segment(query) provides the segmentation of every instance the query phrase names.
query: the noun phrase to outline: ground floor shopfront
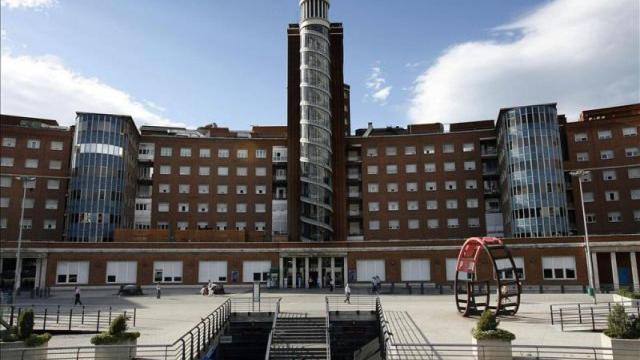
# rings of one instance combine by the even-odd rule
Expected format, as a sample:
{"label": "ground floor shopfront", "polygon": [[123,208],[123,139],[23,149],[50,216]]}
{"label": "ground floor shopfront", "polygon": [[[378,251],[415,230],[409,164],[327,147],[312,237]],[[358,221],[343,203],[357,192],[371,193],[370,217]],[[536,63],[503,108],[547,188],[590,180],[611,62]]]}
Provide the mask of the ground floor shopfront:
{"label": "ground floor shopfront", "polygon": [[[457,256],[463,240],[417,240],[413,241],[306,243],[141,243],[131,242],[109,243],[26,243],[23,248],[22,287],[26,289],[33,288],[83,286],[118,286],[122,284],[152,285],[158,283],[168,286],[193,286],[211,281],[228,285],[261,282],[270,287],[291,288],[320,288],[329,286],[342,287],[346,283],[367,285],[374,276],[386,283],[424,283],[428,285],[450,284],[454,281]],[[524,285],[588,285],[586,257],[581,237],[535,239],[504,239],[512,253],[517,271]],[[624,236],[601,236],[592,238],[592,257],[597,288],[640,287],[639,272],[640,235]],[[15,267],[15,243],[4,243],[0,265],[4,284],[11,286]],[[490,276],[493,271],[488,259],[480,259],[479,273]],[[514,274],[500,274],[508,277]]]}

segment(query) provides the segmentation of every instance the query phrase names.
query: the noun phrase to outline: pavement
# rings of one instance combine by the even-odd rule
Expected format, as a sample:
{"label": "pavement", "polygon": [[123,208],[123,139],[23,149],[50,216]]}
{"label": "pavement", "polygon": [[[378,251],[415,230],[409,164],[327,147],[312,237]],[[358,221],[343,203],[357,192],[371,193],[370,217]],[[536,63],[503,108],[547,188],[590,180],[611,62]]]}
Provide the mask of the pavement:
{"label": "pavement", "polygon": [[[196,289],[177,288],[173,289],[164,288],[162,298],[157,300],[151,291],[147,291],[147,295],[134,297],[118,297],[113,290],[84,290],[82,296],[83,303],[87,305],[101,305],[137,308],[137,325],[133,330],[141,332],[138,344],[171,344],[228,298],[251,297],[251,288],[246,287],[231,289],[232,294],[207,297],[199,295]],[[469,344],[471,340],[471,330],[478,319],[463,317],[456,311],[453,295],[380,295],[383,309],[411,326],[415,333],[405,335],[417,339],[423,338],[430,343],[458,343]],[[600,333],[588,332],[562,332],[558,325],[550,325],[549,304],[589,302],[591,298],[583,294],[523,294],[520,310],[515,317],[501,317],[501,327],[516,334],[514,344],[533,345],[600,346]],[[326,295],[342,295],[341,288],[332,293],[321,290],[271,290],[263,292],[263,297],[281,297],[281,312],[304,312],[312,314],[324,314]],[[30,304],[69,305],[73,303],[73,292],[57,291],[52,298],[44,299],[21,298],[18,302]],[[49,347],[72,346],[90,346],[89,338],[93,335],[59,335],[52,338]],[[611,301],[611,295],[599,295],[598,301]]]}

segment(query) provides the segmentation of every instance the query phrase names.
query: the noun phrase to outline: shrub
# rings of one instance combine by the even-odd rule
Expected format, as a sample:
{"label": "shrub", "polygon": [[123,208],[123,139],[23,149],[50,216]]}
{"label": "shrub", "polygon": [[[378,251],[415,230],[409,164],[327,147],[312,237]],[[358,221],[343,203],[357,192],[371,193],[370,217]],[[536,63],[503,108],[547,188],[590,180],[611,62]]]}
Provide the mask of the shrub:
{"label": "shrub", "polygon": [[114,335],[120,334],[126,332],[127,328],[128,328],[126,323],[127,319],[124,315],[118,315],[111,323],[109,329],[109,334]]}
{"label": "shrub", "polygon": [[619,304],[615,304],[608,317],[607,321],[608,325],[604,333],[611,338],[622,339],[640,339],[640,320],[635,316],[628,316],[625,311],[623,306]]}
{"label": "shrub", "polygon": [[51,334],[45,333],[39,335],[33,333],[34,321],[34,314],[32,310],[24,310],[18,318],[17,326],[10,329],[9,333],[4,336],[2,340],[6,342],[24,341],[26,347],[31,347],[40,346],[48,342],[51,338]]}
{"label": "shrub", "polygon": [[47,333],[45,333],[38,335],[34,334],[30,335],[27,339],[24,339],[25,344],[27,347],[31,347],[40,346],[48,342],[51,338],[51,334]]}
{"label": "shrub", "polygon": [[622,288],[624,289],[618,289],[618,295],[620,295],[627,298],[638,300],[640,300],[640,293],[638,292],[633,292],[627,289]]}
{"label": "shrub", "polygon": [[476,326],[472,332],[473,337],[478,340],[498,340],[511,341],[515,339],[515,335],[507,330],[502,329],[498,329],[499,322],[494,314],[487,308],[482,314]]}
{"label": "shrub", "polygon": [[17,331],[17,335],[19,339],[24,340],[28,338],[32,335],[33,331],[34,323],[34,314],[32,310],[26,310],[20,313],[18,318]]}
{"label": "shrub", "polygon": [[140,332],[128,332],[126,331],[128,328],[126,323],[127,319],[124,315],[118,315],[111,323],[108,331],[96,335],[91,338],[91,343],[95,345],[109,345],[116,344],[120,342],[137,339],[140,335]]}

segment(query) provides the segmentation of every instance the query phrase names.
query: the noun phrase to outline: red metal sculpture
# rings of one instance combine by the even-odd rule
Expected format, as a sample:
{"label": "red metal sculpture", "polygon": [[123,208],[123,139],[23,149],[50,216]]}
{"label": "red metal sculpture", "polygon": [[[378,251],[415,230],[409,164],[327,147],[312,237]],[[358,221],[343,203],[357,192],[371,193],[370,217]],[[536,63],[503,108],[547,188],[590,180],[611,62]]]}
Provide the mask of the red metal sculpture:
{"label": "red metal sculpture", "polygon": [[[492,237],[473,237],[466,240],[458,256],[456,268],[456,275],[454,285],[457,310],[465,316],[477,315],[486,309],[494,310],[497,315],[514,315],[518,311],[520,303],[521,286],[517,269],[511,253],[500,239]],[[492,274],[494,279],[480,279],[477,266],[483,252],[487,254],[493,269]],[[492,281],[496,285],[497,295],[497,304],[490,304],[491,286]],[[461,278],[462,273],[466,274]]]}

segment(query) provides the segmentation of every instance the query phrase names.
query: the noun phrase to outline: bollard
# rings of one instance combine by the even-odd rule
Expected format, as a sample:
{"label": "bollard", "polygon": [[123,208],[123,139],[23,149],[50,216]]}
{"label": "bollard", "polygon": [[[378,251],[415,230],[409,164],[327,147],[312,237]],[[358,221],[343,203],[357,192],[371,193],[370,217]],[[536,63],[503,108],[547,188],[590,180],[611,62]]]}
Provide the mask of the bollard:
{"label": "bollard", "polygon": [[564,284],[562,284],[560,285],[561,293],[563,294],[565,293],[565,289]]}
{"label": "bollard", "polygon": [[60,305],[57,306],[56,319],[56,324],[60,323],[59,322],[60,312]]}
{"label": "bollard", "polygon": [[420,285],[421,289],[421,295],[424,295],[424,282],[421,282],[421,287]]}
{"label": "bollard", "polygon": [[82,309],[81,322],[82,326],[84,323],[85,311],[85,307],[83,304]]}
{"label": "bollard", "polygon": [[71,331],[72,318],[73,310],[74,309],[70,308],[69,313],[69,319],[68,330]]}
{"label": "bollard", "polygon": [[99,332],[100,324],[100,310],[98,310],[97,315],[96,328],[96,332]]}
{"label": "bollard", "polygon": [[44,312],[43,327],[43,331],[46,331],[47,312],[48,309],[45,306]]}
{"label": "bollard", "polygon": [[136,309],[134,306],[133,313],[133,327],[137,326],[136,325]]}
{"label": "bollard", "polygon": [[10,321],[10,327],[14,326],[13,325],[14,319],[14,314],[15,308],[12,304],[11,308]]}
{"label": "bollard", "polygon": [[406,287],[408,290],[409,295],[413,294],[412,293],[412,288],[409,283],[406,283]]}
{"label": "bollard", "polygon": [[[392,282],[390,288],[390,293],[393,294],[394,294],[395,286],[395,282]],[[381,291],[380,291],[381,293],[383,292]],[[381,288],[380,290],[382,290]],[[382,286],[381,287],[382,289]]]}

